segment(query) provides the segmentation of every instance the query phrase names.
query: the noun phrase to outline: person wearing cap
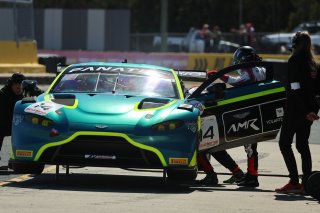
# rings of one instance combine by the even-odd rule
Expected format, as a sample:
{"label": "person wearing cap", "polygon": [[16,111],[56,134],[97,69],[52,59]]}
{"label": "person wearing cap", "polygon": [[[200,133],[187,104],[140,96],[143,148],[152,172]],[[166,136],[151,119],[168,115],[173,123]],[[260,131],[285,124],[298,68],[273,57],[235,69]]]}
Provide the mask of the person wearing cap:
{"label": "person wearing cap", "polygon": [[15,103],[23,98],[23,89],[22,82],[26,79],[24,75],[19,73],[14,73],[8,80],[6,85],[0,90],[0,152],[2,146],[3,140],[5,136],[10,136],[11,134],[11,129],[13,116],[13,112],[15,104]]}
{"label": "person wearing cap", "polygon": [[[279,141],[279,146],[289,173],[289,182],[283,186],[275,189],[276,193],[304,193],[304,182],[311,173],[312,171],[312,161],[308,139],[309,139],[311,126],[314,121],[320,119],[317,114],[319,110],[319,106],[316,99],[318,85],[317,80],[319,79],[318,66],[315,61],[312,50],[311,38],[308,32],[297,32],[292,39],[292,54],[288,61],[287,86],[286,84],[287,100],[285,107],[283,121]],[[296,161],[292,149],[292,145],[294,134],[296,137],[296,147],[301,156],[302,168],[303,175],[302,184],[300,184]]]}

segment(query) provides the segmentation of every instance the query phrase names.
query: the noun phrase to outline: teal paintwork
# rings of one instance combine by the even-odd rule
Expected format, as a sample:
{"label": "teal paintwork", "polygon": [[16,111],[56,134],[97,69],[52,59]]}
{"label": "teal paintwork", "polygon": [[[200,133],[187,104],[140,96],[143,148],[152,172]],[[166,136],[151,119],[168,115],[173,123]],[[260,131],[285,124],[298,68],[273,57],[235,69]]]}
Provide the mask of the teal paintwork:
{"label": "teal paintwork", "polygon": [[[188,168],[196,166],[191,163],[195,155],[198,144],[198,121],[199,111],[195,108],[191,111],[183,109],[177,109],[181,104],[185,103],[185,99],[179,99],[156,97],[160,99],[168,101],[167,105],[156,108],[146,109],[137,109],[139,103],[149,97],[143,96],[130,96],[106,93],[98,94],[78,93],[74,93],[75,98],[78,102],[75,107],[65,106],[56,111],[52,111],[42,117],[51,120],[54,124],[51,126],[43,126],[38,124],[34,124],[26,119],[26,115],[31,115],[25,112],[26,108],[35,103],[27,103],[17,102],[14,111],[14,118],[17,122],[13,123],[12,145],[13,157],[13,161],[38,161],[48,146],[52,147],[59,146],[59,142],[66,140],[78,132],[107,133],[120,133],[129,137],[132,141],[136,142],[135,146],[140,149],[154,149],[159,151],[158,156],[163,155],[164,164],[162,160],[162,167],[179,168]],[[76,64],[68,68],[86,66],[99,66],[130,67],[148,69],[156,69],[172,73],[171,69],[149,65],[114,63],[91,63]],[[182,121],[184,125],[174,130],[155,131],[152,126],[163,122],[174,120]],[[54,95],[49,91],[37,97],[37,103],[48,101],[52,103]],[[184,165],[171,164],[169,158],[184,158],[188,159],[188,164]],[[17,154],[19,150],[32,151],[32,156],[24,156]],[[53,137],[49,136],[53,129],[59,132],[58,136]],[[51,87],[58,83],[61,78],[58,76]],[[177,82],[177,87],[182,87]],[[181,92],[181,88],[176,89]]]}

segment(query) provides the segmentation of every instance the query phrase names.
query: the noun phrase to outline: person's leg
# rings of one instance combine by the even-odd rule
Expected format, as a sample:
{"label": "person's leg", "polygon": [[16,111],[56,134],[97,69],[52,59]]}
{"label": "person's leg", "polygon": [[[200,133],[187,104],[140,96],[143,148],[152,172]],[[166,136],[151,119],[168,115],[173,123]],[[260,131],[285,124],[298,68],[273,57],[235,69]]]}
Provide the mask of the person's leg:
{"label": "person's leg", "polygon": [[254,176],[258,176],[258,156],[257,147],[257,143],[253,143],[255,144],[249,144],[244,146],[247,154],[247,171],[250,175]]}
{"label": "person's leg", "polygon": [[257,187],[259,186],[258,177],[258,160],[257,143],[253,143],[255,144],[249,144],[244,146],[245,150],[247,154],[247,174],[246,174],[244,179],[238,183],[238,186],[253,187]]}
{"label": "person's leg", "polygon": [[222,151],[212,153],[212,155],[217,161],[231,172],[232,172],[232,176],[228,179],[223,181],[223,183],[228,183],[232,184],[233,183],[238,182],[243,178],[244,174],[243,172],[238,165],[227,152],[227,151],[224,150]]}
{"label": "person's leg", "polygon": [[231,172],[234,172],[240,170],[239,166],[237,164],[227,152],[227,151],[224,150],[222,151],[211,153],[211,154],[217,161]]}
{"label": "person's leg", "polygon": [[312,170],[312,160],[310,151],[309,146],[309,142],[308,140],[310,135],[310,131],[312,123],[307,121],[306,121],[304,125],[300,128],[297,130],[296,137],[296,147],[301,156],[302,164],[303,177],[307,177],[311,174]]}
{"label": "person's leg", "polygon": [[0,151],[1,151],[2,146],[4,138],[4,136],[0,135]]}
{"label": "person's leg", "polygon": [[198,166],[201,167],[206,174],[206,177],[197,182],[197,183],[208,185],[214,185],[218,184],[218,181],[217,174],[215,173],[213,168],[205,154],[201,153],[202,154],[198,154],[197,159]]}
{"label": "person's leg", "polygon": [[301,191],[301,186],[299,182],[299,178],[298,173],[297,166],[293,151],[292,150],[292,145],[293,137],[295,133],[296,124],[295,121],[291,121],[285,118],[284,119],[282,126],[279,140],[279,144],[280,150],[283,156],[287,169],[288,169],[290,181],[282,187],[277,188],[274,190],[278,193],[296,193]]}
{"label": "person's leg", "polygon": [[293,139],[295,132],[293,125],[289,125],[289,121],[285,119],[284,119],[281,130],[279,141],[279,146],[284,160],[289,173],[289,177],[291,182],[295,184],[300,182],[299,181],[297,166],[294,154],[292,150],[292,145]]}

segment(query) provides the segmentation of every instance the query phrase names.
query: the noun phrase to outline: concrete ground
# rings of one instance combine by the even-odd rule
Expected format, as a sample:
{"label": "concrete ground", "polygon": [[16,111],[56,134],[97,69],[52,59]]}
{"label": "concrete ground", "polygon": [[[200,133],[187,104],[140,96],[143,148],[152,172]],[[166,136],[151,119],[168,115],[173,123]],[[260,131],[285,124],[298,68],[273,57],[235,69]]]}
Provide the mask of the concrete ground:
{"label": "concrete ground", "polygon": [[[50,165],[42,175],[33,177],[29,175],[19,176],[13,179],[3,180],[0,184],[0,200],[1,212],[108,212],[175,212],[179,211],[186,212],[275,212],[320,212],[320,202],[309,196],[276,194],[274,188],[284,185],[288,181],[286,169],[276,141],[260,143],[258,147],[259,155],[260,186],[255,189],[239,187],[235,185],[222,184],[214,187],[200,186],[194,183],[175,184],[171,183],[163,183],[162,172],[158,170],[125,170],[114,168],[99,168],[95,167],[71,168],[69,177],[64,174],[65,169],[60,167],[61,174],[59,180],[55,181],[55,167]],[[241,168],[246,169],[246,160],[245,153],[242,147],[238,147],[228,151],[239,164]],[[320,144],[310,144],[313,160],[313,166],[314,170],[320,170]],[[221,182],[229,177],[228,171],[212,159],[215,170]],[[301,173],[301,163],[298,154],[295,150],[300,173]],[[203,178],[205,174],[199,173],[197,179]]]}

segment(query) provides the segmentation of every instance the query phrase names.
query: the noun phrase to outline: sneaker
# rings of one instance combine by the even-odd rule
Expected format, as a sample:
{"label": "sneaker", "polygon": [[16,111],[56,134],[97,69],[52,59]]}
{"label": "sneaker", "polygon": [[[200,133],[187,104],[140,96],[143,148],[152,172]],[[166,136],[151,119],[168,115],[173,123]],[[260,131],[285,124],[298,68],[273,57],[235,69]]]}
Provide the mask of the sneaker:
{"label": "sneaker", "polygon": [[230,178],[226,180],[223,181],[223,183],[232,184],[241,182],[245,176],[244,175],[243,171],[241,170],[237,170],[239,171],[234,172]]}
{"label": "sneaker", "polygon": [[258,177],[259,176],[254,176],[249,174],[248,172],[243,179],[237,184],[238,186],[249,187],[257,187],[259,186]]}
{"label": "sneaker", "polygon": [[275,189],[276,192],[279,193],[285,193],[283,194],[292,193],[301,193],[302,189],[300,188],[302,188],[300,183],[294,184],[290,182],[284,186],[280,188]]}
{"label": "sneaker", "polygon": [[214,171],[213,173],[210,173],[206,175],[206,177],[196,182],[199,184],[204,185],[216,185],[218,184],[218,180],[217,175]]}

